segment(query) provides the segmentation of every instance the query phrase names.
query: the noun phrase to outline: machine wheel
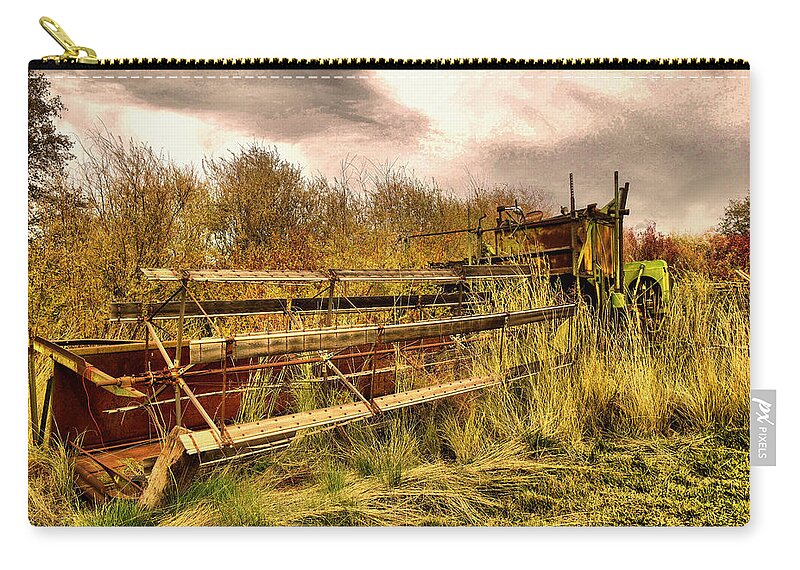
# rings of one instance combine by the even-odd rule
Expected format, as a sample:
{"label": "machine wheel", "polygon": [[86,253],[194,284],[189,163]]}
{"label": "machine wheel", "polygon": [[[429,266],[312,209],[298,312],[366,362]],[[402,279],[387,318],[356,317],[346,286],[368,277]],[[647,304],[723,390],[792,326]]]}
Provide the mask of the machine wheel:
{"label": "machine wheel", "polygon": [[660,284],[654,279],[650,277],[643,277],[637,282],[635,281],[630,285],[629,290],[631,301],[631,306],[637,313],[643,325],[649,330],[655,330],[658,326],[663,315],[662,293]]}

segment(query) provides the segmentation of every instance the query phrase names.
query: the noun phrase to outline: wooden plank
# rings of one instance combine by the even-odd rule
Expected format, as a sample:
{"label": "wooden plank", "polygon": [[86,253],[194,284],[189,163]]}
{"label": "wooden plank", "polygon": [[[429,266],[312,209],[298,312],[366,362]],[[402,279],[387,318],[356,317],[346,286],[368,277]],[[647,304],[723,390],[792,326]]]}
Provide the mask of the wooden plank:
{"label": "wooden plank", "polygon": [[123,387],[120,379],[114,377],[93,366],[80,356],[68,350],[40,337],[33,337],[32,341],[34,350],[48,357],[76,373],[80,376],[116,395],[127,397],[143,397],[146,395],[131,387]]}
{"label": "wooden plank", "polygon": [[161,507],[165,504],[170,491],[177,492],[184,491],[199,468],[197,458],[186,454],[179,438],[190,430],[176,425],[167,437],[162,450],[158,457],[150,475],[147,486],[139,499],[139,504],[144,508],[149,510]]}
{"label": "wooden plank", "polygon": [[[501,328],[506,325],[514,326],[569,317],[575,313],[575,304],[503,313],[496,313],[382,326],[370,325],[337,329],[326,328],[263,334],[237,336],[232,339],[233,359],[237,359],[340,349],[359,344],[387,343],[471,333]],[[195,364],[219,362],[226,357],[226,346],[230,339],[213,337],[190,342],[190,363]]]}
{"label": "wooden plank", "polygon": [[160,268],[144,268],[140,270],[148,281],[179,281],[184,280],[199,282],[233,283],[238,282],[322,282],[327,281],[331,278],[324,271],[300,270],[268,270],[260,271],[213,269],[195,270],[176,270]]}
{"label": "wooden plank", "polygon": [[[200,301],[203,311],[191,302],[186,305],[185,318],[204,318],[203,309],[209,317],[240,316],[267,314],[283,314],[290,308],[292,312],[322,313],[328,311],[328,297],[302,298],[275,298],[232,300],[210,300]],[[341,313],[365,311],[376,311],[422,307],[435,307],[454,306],[458,304],[458,294],[447,293],[439,295],[402,295],[398,296],[386,295],[344,297],[334,297],[330,299],[333,312]],[[111,304],[110,321],[136,321],[147,317],[158,320],[179,318],[180,302],[173,301],[165,304],[159,303],[143,303],[117,302]],[[474,293],[465,298],[465,303],[483,302],[491,298],[491,293]],[[153,314],[156,309],[160,309],[157,314]]]}
{"label": "wooden plank", "polygon": [[331,271],[337,281],[356,281],[363,282],[386,281],[402,281],[417,280],[422,281],[457,282],[461,280],[460,275],[455,271],[448,269],[336,269]]}
{"label": "wooden plank", "polygon": [[[365,418],[374,414],[366,403],[360,401],[347,404],[277,417],[228,427],[227,432],[231,439],[233,445],[257,445],[259,442],[301,430]],[[383,396],[371,400],[380,410],[391,410],[432,401],[454,395],[482,389],[500,382],[497,378],[481,377],[460,380]],[[189,455],[201,454],[220,449],[211,430],[201,430],[182,435],[180,440]]]}

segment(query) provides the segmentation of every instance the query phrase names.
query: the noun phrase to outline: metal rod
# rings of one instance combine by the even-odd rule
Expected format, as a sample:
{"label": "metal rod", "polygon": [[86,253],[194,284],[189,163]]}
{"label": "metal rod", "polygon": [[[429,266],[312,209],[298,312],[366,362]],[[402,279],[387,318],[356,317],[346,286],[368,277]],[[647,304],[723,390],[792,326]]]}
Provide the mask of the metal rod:
{"label": "metal rod", "polygon": [[571,253],[572,261],[573,275],[577,276],[579,271],[578,264],[577,240],[576,229],[576,220],[575,197],[574,188],[573,173],[569,172],[570,203],[570,220]]}
{"label": "metal rod", "polygon": [[[245,365],[228,368],[228,372],[240,372],[287,366],[291,365],[320,363],[325,359],[321,357],[307,357],[309,358],[293,359],[249,365]],[[369,351],[332,355],[329,359],[333,361],[384,354],[395,352],[394,348]],[[406,346],[401,350],[408,351],[416,351],[431,348],[435,348],[455,344],[456,341],[451,340],[435,343],[422,344],[411,346]],[[193,377],[207,375],[217,374],[220,370],[199,370],[184,373],[184,377]],[[462,344],[475,342],[482,339],[479,336],[460,340]]]}
{"label": "metal rod", "polygon": [[222,435],[213,420],[202,405],[186,383],[183,380],[179,375],[176,379],[176,385],[180,385],[180,386],[186,394],[203,419],[209,426],[213,433],[218,437],[221,446]]}
{"label": "metal rod", "polygon": [[172,369],[174,368],[174,364],[172,360],[169,356],[158,335],[153,325],[149,321],[145,321],[145,324],[148,330],[163,358],[168,368]]}
{"label": "metal rod", "polygon": [[[187,287],[185,290],[189,295],[192,299],[195,304],[202,313],[214,330],[217,335],[221,337],[221,332],[217,326],[211,318],[197,299]],[[184,309],[184,317],[185,315],[185,307]]]}
{"label": "metal rod", "polygon": [[361,400],[369,408],[373,415],[381,412],[380,408],[375,404],[364,397],[361,393],[346,377],[329,359],[325,359],[326,366],[332,370],[343,384]]}
{"label": "metal rod", "polygon": [[[153,326],[149,321],[144,321],[153,339],[157,346],[169,369],[174,372],[176,368],[165,349]],[[175,401],[175,418],[176,426],[182,426],[182,414],[180,396],[180,387],[179,385],[180,377],[176,377],[176,381],[174,385]],[[176,347],[176,351],[180,351],[180,346]]]}

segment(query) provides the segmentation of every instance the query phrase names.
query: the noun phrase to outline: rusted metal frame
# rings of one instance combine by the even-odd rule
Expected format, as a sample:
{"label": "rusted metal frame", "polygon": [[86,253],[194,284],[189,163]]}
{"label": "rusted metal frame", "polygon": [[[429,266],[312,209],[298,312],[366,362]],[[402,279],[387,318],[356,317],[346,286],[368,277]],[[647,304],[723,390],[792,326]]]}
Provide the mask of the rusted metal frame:
{"label": "rusted metal frame", "polygon": [[68,368],[77,374],[87,379],[98,386],[115,386],[120,384],[119,379],[115,378],[96,368],[90,364],[83,358],[51,342],[39,337],[34,337],[32,342],[34,350],[39,353],[50,357],[56,362]]}
{"label": "rusted metal frame", "polygon": [[630,183],[626,182],[622,188],[620,188],[620,198],[618,204],[618,230],[619,236],[617,245],[618,249],[619,267],[619,292],[624,293],[624,229],[625,201],[626,201]]}
{"label": "rusted metal frame", "polygon": [[[185,318],[195,318],[230,317],[285,313],[289,305],[293,313],[312,313],[327,312],[327,298],[310,297],[262,299],[251,299],[239,301],[216,300],[203,300],[202,307],[189,289],[188,292],[197,308],[187,304]],[[415,308],[421,306],[454,306],[458,304],[458,296],[451,294],[431,295],[418,295],[334,296],[332,305],[334,313],[349,312],[386,311],[401,308]],[[145,305],[138,303],[112,303],[110,320],[122,322],[141,322],[141,314],[154,311],[155,304]],[[179,304],[171,300],[168,305],[161,308],[157,314],[152,315],[151,321],[177,319]],[[530,269],[523,274],[496,274],[496,270],[511,268],[511,266],[494,266],[493,275],[477,276],[467,275],[467,279],[491,279],[517,277],[524,277],[530,275]],[[485,292],[473,295],[479,300],[489,296]],[[326,284],[325,291],[330,287]]]}
{"label": "rusted metal frame", "polygon": [[373,402],[364,397],[364,396],[331,361],[328,355],[322,355],[324,359],[324,363],[338,378],[340,382],[368,407],[373,415],[379,414],[382,410]]}
{"label": "rusted metal frame", "polygon": [[116,395],[127,397],[144,397],[144,394],[133,388],[131,378],[115,378],[92,365],[80,356],[68,350],[40,337],[34,336],[32,340],[34,351],[49,357],[54,361],[71,370],[81,377],[106,390]]}
{"label": "rusted metal frame", "polygon": [[506,315],[503,325],[499,332],[501,336],[500,340],[499,359],[499,363],[501,371],[504,371],[504,353],[505,345],[506,333],[508,322],[508,315]]}
{"label": "rusted metal frame", "polygon": [[303,282],[314,283],[327,280],[327,276],[320,271],[304,270],[265,270],[261,271],[241,270],[181,270],[181,271],[163,268],[142,268],[141,271],[148,281],[181,281],[185,279],[190,281],[226,283],[259,282]]}
{"label": "rusted metal frame", "polygon": [[575,195],[574,188],[573,173],[569,172],[570,203],[570,230],[571,248],[572,270],[577,280],[579,271],[578,264],[577,239],[577,229],[576,227],[577,219],[575,207]]}
{"label": "rusted metal frame", "polygon": [[460,277],[453,269],[386,269],[358,270],[332,269],[331,275],[341,282],[389,282],[412,281],[422,281],[457,282]]}
{"label": "rusted metal frame", "polygon": [[373,354],[370,358],[371,364],[370,389],[370,393],[373,394],[374,389],[374,385],[376,373],[377,360],[374,353],[377,347],[378,343],[377,341],[373,345]]}
{"label": "rusted metal frame", "polygon": [[[290,433],[293,438],[298,431],[328,425],[365,419],[374,415],[369,405],[362,401],[267,419],[231,427],[233,445],[245,446]],[[384,411],[406,407],[485,388],[504,381],[493,377],[479,377],[445,383],[379,397],[375,399],[375,404]],[[188,454],[199,454],[219,449],[206,430],[185,435],[180,437],[182,443]]]}
{"label": "rusted metal frame", "polygon": [[28,350],[28,369],[29,391],[29,408],[30,410],[29,425],[34,443],[39,439],[38,428],[39,428],[38,397],[36,383],[36,373],[35,352],[32,339],[30,338]]}
{"label": "rusted metal frame", "polygon": [[142,491],[142,487],[120,472],[114,469],[100,460],[85,449],[83,449],[72,441],[69,441],[70,445],[76,449],[81,454],[85,456],[104,470],[109,475],[116,486],[119,487],[115,477],[119,477],[120,478],[140,492]]}
{"label": "rusted metal frame", "polygon": [[[307,357],[309,358],[291,359],[247,365],[228,367],[228,373],[246,372],[270,368],[277,368],[294,365],[320,363],[323,359],[319,357]],[[392,348],[374,351],[365,351],[353,353],[335,354],[329,358],[333,361],[392,353],[396,350]],[[420,344],[402,347],[406,351],[415,351],[451,345],[456,343],[455,339],[436,343]],[[186,366],[183,373],[184,378],[218,374],[221,369],[195,370],[188,370]],[[161,380],[171,378],[169,372],[156,372],[148,375],[146,379]],[[469,338],[458,341],[463,344],[477,342],[481,338]],[[129,379],[135,382],[144,380],[144,377],[134,376]]]}
{"label": "rusted metal frame", "polygon": [[[102,413],[111,414],[124,413],[150,407],[157,407],[168,404],[173,404],[174,400],[171,396],[169,399],[159,400],[155,400],[133,406],[129,406],[102,410]],[[256,391],[264,387],[271,387],[271,388],[283,386],[283,384],[269,384],[269,385],[257,387],[251,387],[228,389],[228,394],[249,392],[250,391]],[[207,397],[219,396],[223,393],[220,391],[214,392],[205,392],[194,395],[198,400]],[[184,395],[181,400],[189,401],[189,397]],[[166,385],[162,387],[167,388]]]}
{"label": "rusted metal frame", "polygon": [[131,344],[132,341],[128,339],[113,339],[91,338],[82,338],[78,339],[67,339],[58,341],[58,346],[64,347],[64,348],[77,346],[79,350],[82,345],[90,345],[93,350],[98,346],[107,346],[111,347],[115,346]]}
{"label": "rusted metal frame", "polygon": [[143,369],[146,373],[152,374],[150,358],[150,351],[149,347],[150,337],[149,330],[145,325],[144,330],[144,336]]}
{"label": "rusted metal frame", "polygon": [[[570,316],[575,312],[575,304],[563,305],[503,313],[496,313],[384,326],[370,325],[338,329],[313,329],[283,333],[271,333],[233,337],[235,356],[241,358],[318,351],[328,351],[363,343],[371,345],[380,334],[388,343],[459,334],[467,334],[501,328],[508,317],[508,326],[515,326]],[[193,341],[191,348],[193,363],[217,362],[228,339],[213,338]]]}
{"label": "rusted metal frame", "polygon": [[226,407],[227,385],[227,367],[228,355],[226,350],[226,354],[223,359],[222,366],[222,378],[221,401],[221,419],[220,417],[221,430],[224,431],[225,429]]}

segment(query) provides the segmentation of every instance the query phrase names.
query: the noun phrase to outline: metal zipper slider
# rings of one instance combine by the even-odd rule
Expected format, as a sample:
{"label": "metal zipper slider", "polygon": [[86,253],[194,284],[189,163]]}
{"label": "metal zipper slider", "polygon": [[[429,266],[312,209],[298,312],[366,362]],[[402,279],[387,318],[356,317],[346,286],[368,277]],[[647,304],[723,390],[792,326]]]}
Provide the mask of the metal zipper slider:
{"label": "metal zipper slider", "polygon": [[[53,61],[62,62],[67,61],[76,63],[91,64],[95,64],[99,63],[96,53],[93,49],[81,46],[77,46],[60,26],[55,21],[48,17],[41,17],[38,22],[48,33],[66,51],[61,55],[56,55],[46,56],[41,59],[44,61]],[[82,57],[81,52],[85,53]]]}

